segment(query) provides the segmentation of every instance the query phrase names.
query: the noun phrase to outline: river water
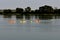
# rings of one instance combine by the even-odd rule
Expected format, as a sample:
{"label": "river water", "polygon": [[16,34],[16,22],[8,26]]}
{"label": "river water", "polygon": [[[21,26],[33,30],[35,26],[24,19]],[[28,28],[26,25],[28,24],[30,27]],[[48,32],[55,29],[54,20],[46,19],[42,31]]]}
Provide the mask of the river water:
{"label": "river water", "polygon": [[11,18],[4,18],[4,16],[2,15],[0,15],[0,40],[60,40],[60,19],[56,19],[42,20],[38,19],[40,18],[35,18],[35,16],[33,16],[29,18],[26,19],[25,16],[23,18],[17,19],[16,16],[12,16]]}

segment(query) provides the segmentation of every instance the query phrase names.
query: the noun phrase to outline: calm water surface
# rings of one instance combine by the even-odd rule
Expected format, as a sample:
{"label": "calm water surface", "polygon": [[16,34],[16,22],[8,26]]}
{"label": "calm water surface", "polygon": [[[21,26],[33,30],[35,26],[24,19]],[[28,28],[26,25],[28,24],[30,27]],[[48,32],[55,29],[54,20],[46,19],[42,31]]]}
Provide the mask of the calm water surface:
{"label": "calm water surface", "polygon": [[23,18],[17,19],[16,16],[12,16],[11,18],[4,18],[4,16],[2,15],[0,15],[0,40],[60,40],[60,19],[56,19],[44,20],[40,20],[39,18],[35,18],[35,16],[31,16],[30,18],[26,18],[24,15]]}

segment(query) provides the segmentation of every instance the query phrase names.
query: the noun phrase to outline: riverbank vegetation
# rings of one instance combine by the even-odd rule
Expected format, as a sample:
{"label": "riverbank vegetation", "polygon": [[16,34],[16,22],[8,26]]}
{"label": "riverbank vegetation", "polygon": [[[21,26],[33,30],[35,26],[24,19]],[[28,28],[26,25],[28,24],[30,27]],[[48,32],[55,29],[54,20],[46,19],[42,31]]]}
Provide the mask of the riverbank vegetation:
{"label": "riverbank vegetation", "polygon": [[60,9],[55,9],[51,6],[46,5],[39,7],[39,9],[32,10],[31,7],[28,7],[24,9],[22,8],[16,8],[15,10],[9,9],[0,10],[0,14],[3,15],[9,15],[7,16],[16,15],[18,17],[20,17],[22,15],[28,16],[32,15],[39,16],[44,18],[48,17],[46,18],[52,18],[52,16],[60,16]]}

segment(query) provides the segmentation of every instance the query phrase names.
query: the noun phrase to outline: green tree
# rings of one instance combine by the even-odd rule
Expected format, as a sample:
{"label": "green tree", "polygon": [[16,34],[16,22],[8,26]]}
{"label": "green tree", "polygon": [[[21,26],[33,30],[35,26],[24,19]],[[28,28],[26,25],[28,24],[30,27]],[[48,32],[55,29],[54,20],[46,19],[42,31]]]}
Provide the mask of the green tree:
{"label": "green tree", "polygon": [[45,13],[49,12],[47,13],[53,13],[54,11],[54,10],[51,6],[45,5],[46,6],[39,7],[39,11],[42,12],[47,12]]}
{"label": "green tree", "polygon": [[23,13],[24,9],[23,11],[23,8],[16,8],[16,13]]}
{"label": "green tree", "polygon": [[28,8],[25,8],[25,12],[31,12],[31,8],[30,7],[26,7]]}
{"label": "green tree", "polygon": [[9,9],[6,9],[2,11],[5,13],[11,13],[13,11]]}

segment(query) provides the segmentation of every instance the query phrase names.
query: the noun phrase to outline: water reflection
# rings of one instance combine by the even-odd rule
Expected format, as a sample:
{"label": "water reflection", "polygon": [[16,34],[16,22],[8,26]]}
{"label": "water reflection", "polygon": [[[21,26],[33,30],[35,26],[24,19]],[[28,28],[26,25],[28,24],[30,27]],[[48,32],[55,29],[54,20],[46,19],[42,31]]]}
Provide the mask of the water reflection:
{"label": "water reflection", "polygon": [[24,23],[22,24],[26,23],[26,20],[20,20],[20,23]]}
{"label": "water reflection", "polygon": [[7,15],[3,15],[4,18],[11,18],[11,16]]}
{"label": "water reflection", "polygon": [[33,16],[27,17],[23,16],[23,18],[15,18],[17,17],[13,15],[13,16],[10,17],[12,18],[5,18],[2,14],[0,17],[0,39],[5,40],[26,40],[24,39],[29,40],[30,37],[30,40],[32,39],[35,40],[41,39],[44,40],[50,40],[48,39],[53,40],[54,40],[57,39],[55,40],[60,39],[60,19],[55,19],[43,20],[38,17]]}
{"label": "water reflection", "polygon": [[[3,15],[2,16],[0,16],[0,24],[1,26],[0,27],[0,29],[6,31],[8,30],[9,31],[10,30],[11,31],[12,30],[12,31],[19,31],[19,32],[24,32],[27,31],[27,32],[49,32],[49,31],[54,31],[56,29],[56,27],[59,28],[59,26],[58,27],[54,25],[56,25],[60,23],[60,20],[59,19],[54,19],[54,20],[53,19],[51,20],[50,18],[49,20],[42,20],[42,19],[39,19],[39,17],[31,16],[28,17],[28,16],[22,16],[22,18],[20,17],[19,18],[16,18],[16,16],[15,15],[11,16],[11,18],[8,17],[8,18],[6,18]],[[55,23],[53,23],[54,21]],[[53,20],[53,21],[52,20]],[[55,26],[55,27],[54,27]]]}
{"label": "water reflection", "polygon": [[15,24],[17,22],[14,20],[8,20],[8,23],[11,24]]}
{"label": "water reflection", "polygon": [[36,23],[40,23],[40,21],[41,20],[38,19],[34,20]]}

